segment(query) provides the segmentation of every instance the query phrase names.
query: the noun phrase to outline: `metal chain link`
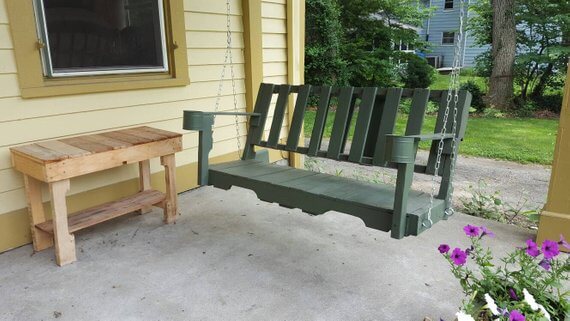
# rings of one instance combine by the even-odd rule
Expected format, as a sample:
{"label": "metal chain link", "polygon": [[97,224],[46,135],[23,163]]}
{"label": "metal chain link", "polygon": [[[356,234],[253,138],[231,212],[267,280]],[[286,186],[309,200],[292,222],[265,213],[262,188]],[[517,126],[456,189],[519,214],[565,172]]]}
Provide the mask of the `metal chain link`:
{"label": "metal chain link", "polygon": [[[237,98],[235,74],[232,50],[232,42],[231,19],[231,9],[230,0],[226,0],[226,47],[224,61],[217,92],[214,111],[218,112],[219,110],[226,71],[228,64],[230,67],[230,74],[231,78],[234,112],[238,112],[238,103]],[[234,119],[234,123],[236,132],[236,138],[238,158],[241,157],[242,148],[240,139],[241,135],[239,125],[239,117],[236,115]]]}
{"label": "metal chain link", "polygon": [[[465,49],[464,38],[465,1],[469,0],[460,0],[459,32],[457,38],[457,42],[454,51],[454,57],[447,95],[446,104],[443,120],[443,127],[441,133],[442,136],[438,143],[436,162],[431,182],[430,205],[428,211],[427,217],[422,224],[424,227],[429,228],[433,225],[432,212],[434,205],[434,200],[436,192],[436,179],[439,174],[442,156],[445,143],[443,139],[447,131],[449,117],[451,104],[453,101],[453,120],[451,133],[453,137],[452,142],[451,165],[450,172],[453,173],[455,166],[457,140],[456,136],[460,82],[459,81],[460,72],[463,64],[463,53]],[[445,215],[451,216],[454,212],[451,202],[445,210]],[[449,180],[450,187],[449,200],[453,199],[453,180]]]}

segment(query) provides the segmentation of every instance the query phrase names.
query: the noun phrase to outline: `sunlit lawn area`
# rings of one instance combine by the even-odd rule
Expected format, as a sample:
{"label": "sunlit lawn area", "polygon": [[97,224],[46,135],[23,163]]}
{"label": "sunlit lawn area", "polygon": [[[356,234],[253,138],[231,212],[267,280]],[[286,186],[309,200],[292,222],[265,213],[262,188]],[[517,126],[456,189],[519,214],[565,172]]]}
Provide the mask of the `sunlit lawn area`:
{"label": "sunlit lawn area", "polygon": [[[448,74],[437,74],[433,83],[430,87],[431,89],[440,90],[444,90],[449,87],[450,75]],[[480,77],[462,74],[460,77],[460,83],[464,83],[471,80],[478,84],[482,90],[486,91],[487,87],[486,78]]]}
{"label": "sunlit lawn area", "polygon": [[[482,157],[506,160],[524,163],[551,164],[558,126],[558,120],[541,119],[469,118],[466,136],[460,147],[460,154]],[[306,137],[310,136],[313,128],[315,111],[307,111],[304,127]],[[335,113],[331,111],[327,119],[324,137],[330,137]],[[433,132],[435,121],[435,116],[427,116],[424,126],[424,132]],[[397,121],[396,129],[397,133],[403,133],[406,122],[406,115],[400,115]],[[351,139],[357,114],[355,112],[349,136]],[[419,148],[425,149],[429,148],[429,143],[425,142]]]}

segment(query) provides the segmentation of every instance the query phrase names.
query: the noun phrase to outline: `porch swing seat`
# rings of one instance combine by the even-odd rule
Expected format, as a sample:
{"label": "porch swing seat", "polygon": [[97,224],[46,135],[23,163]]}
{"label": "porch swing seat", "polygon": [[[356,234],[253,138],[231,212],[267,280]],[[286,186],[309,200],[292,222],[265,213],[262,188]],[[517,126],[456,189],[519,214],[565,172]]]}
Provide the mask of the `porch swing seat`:
{"label": "porch swing seat", "polygon": [[[442,134],[444,124],[448,133],[452,132],[452,122],[444,123],[447,91],[433,91],[421,89],[335,87],[304,85],[300,86],[261,84],[253,113],[230,113],[190,111],[184,111],[184,129],[199,131],[198,183],[224,189],[236,186],[252,190],[262,200],[276,203],[288,208],[298,208],[315,216],[333,210],[361,218],[368,227],[384,231],[391,231],[391,237],[399,239],[409,235],[417,235],[430,227],[434,223],[446,218],[445,211],[451,207],[452,153],[454,134]],[[396,186],[366,182],[269,163],[267,148],[359,164],[397,169]],[[221,164],[209,165],[208,154],[212,147],[212,128],[215,115],[245,115],[250,117],[246,143],[242,159]],[[438,175],[442,176],[438,194],[431,205],[430,194],[412,190],[411,185],[414,173],[433,175],[436,167],[439,140],[445,141]],[[455,149],[464,136],[471,97],[468,91],[459,91]],[[309,145],[305,147],[299,145],[306,108],[312,96],[318,104]],[[440,103],[433,134],[421,134],[426,109],[430,99]],[[397,113],[402,98],[411,98],[411,106],[404,135],[395,135]],[[323,135],[332,98],[337,105],[328,147],[321,151]],[[291,93],[297,96],[286,140],[281,140],[285,115]],[[427,164],[415,164],[419,141],[432,141]],[[345,148],[352,122],[355,126],[350,148]],[[432,210],[430,224],[425,224],[430,206]],[[267,139],[263,139],[267,124],[269,128]]]}

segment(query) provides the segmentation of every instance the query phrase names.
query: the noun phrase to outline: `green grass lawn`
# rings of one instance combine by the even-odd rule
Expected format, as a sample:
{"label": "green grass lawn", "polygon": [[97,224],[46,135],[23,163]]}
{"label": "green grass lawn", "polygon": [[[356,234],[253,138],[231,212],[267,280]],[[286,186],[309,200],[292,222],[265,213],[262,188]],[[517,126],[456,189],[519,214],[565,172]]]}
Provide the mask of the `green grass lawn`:
{"label": "green grass lawn", "polygon": [[[513,161],[521,163],[551,164],[552,160],[558,126],[558,120],[542,119],[470,118],[468,122],[466,136],[460,147],[460,154]],[[313,128],[315,111],[307,111],[305,118],[304,129],[306,138],[310,136]],[[427,116],[424,125],[424,133],[432,132],[435,125],[435,116]],[[324,137],[330,137],[335,113],[331,111],[327,120]],[[396,133],[403,134],[406,122],[406,115],[400,115],[397,120]],[[355,113],[349,135],[351,139],[357,113]],[[429,142],[423,142],[419,147],[426,150],[429,146]]]}
{"label": "green grass lawn", "polygon": [[[444,74],[437,74],[433,84],[428,88],[436,90],[443,90],[448,89],[449,85],[450,75],[448,74],[442,75]],[[468,75],[460,75],[460,82],[463,83],[472,80],[479,85],[479,88],[484,91],[488,90],[487,89],[487,85],[485,77],[480,77]]]}

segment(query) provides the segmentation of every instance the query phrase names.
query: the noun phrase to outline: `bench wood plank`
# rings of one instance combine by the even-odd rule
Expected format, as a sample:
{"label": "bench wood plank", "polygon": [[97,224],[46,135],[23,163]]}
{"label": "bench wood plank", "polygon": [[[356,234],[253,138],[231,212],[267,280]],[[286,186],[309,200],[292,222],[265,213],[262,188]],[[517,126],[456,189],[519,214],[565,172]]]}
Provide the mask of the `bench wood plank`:
{"label": "bench wood plank", "polygon": [[[105,221],[134,212],[148,206],[155,205],[164,201],[166,197],[165,194],[155,190],[145,190],[134,195],[126,197],[116,201],[106,203],[71,214],[68,220],[69,233],[73,233]],[[54,233],[54,225],[52,220],[49,220],[36,225],[37,228],[48,233]]]}
{"label": "bench wood plank", "polygon": [[353,87],[342,87],[338,99],[338,104],[333,125],[327,153],[327,158],[338,160],[343,145],[345,136],[347,134],[346,129],[350,120],[349,117],[351,113],[353,99],[354,89]]}
{"label": "bench wood plank", "polygon": [[332,89],[330,86],[324,86],[320,88],[320,97],[312,133],[311,135],[308,152],[306,153],[310,156],[315,156],[320,149],[327,117],[329,108],[330,100]]}
{"label": "bench wood plank", "polygon": [[283,85],[279,87],[279,92],[277,100],[274,111],[272,124],[270,129],[269,136],[267,140],[268,147],[275,147],[279,142],[279,138],[283,124],[283,122],[291,88],[292,87],[287,85]]}
{"label": "bench wood plank", "polygon": [[293,114],[292,120],[290,126],[286,149],[290,151],[296,151],[299,144],[299,140],[301,136],[301,134],[305,112],[306,107],[309,100],[310,94],[312,88],[311,85],[305,85],[300,88]]}
{"label": "bench wood plank", "polygon": [[372,115],[377,93],[377,87],[370,87],[364,89],[362,100],[359,107],[359,112],[352,141],[349,160],[353,162],[360,163],[363,156]]}

